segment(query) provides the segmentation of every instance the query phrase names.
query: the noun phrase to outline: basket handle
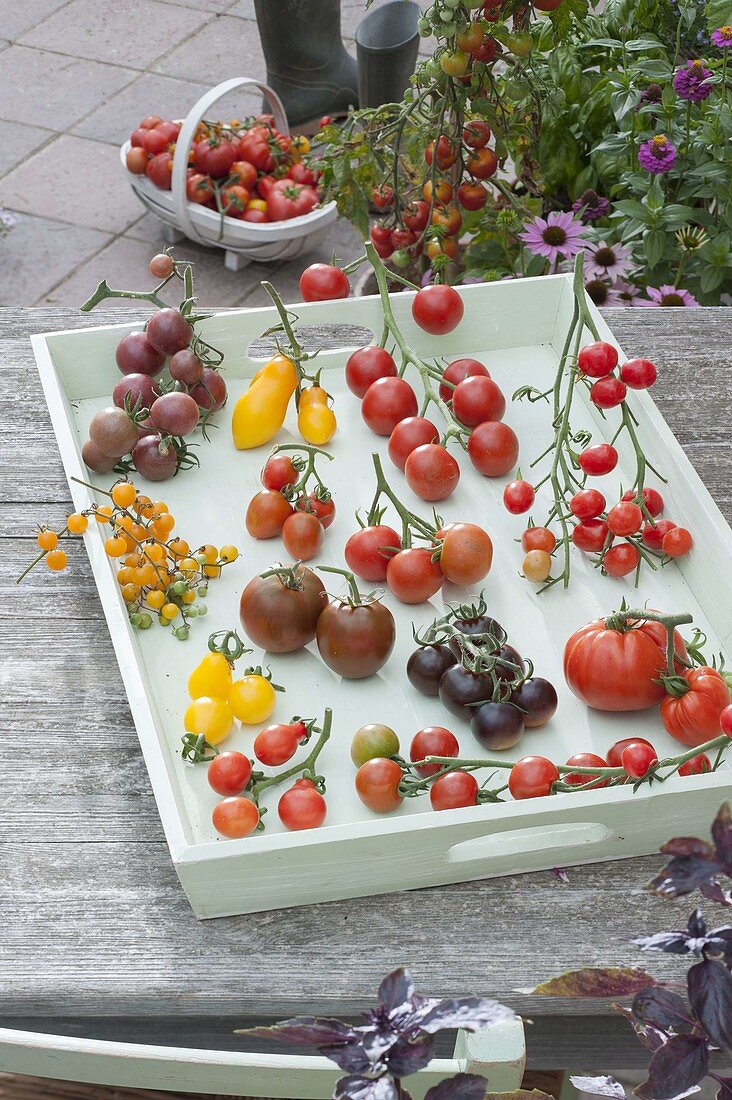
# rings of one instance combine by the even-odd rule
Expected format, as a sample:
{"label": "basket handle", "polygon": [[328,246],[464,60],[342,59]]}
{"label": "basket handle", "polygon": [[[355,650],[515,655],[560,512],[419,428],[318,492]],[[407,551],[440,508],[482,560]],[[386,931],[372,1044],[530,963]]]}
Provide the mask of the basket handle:
{"label": "basket handle", "polygon": [[274,119],[275,127],[282,133],[289,133],[289,127],[284,107],[278,95],[267,85],[251,78],[237,77],[221,83],[204,93],[190,110],[181,127],[174,152],[171,185],[173,206],[181,230],[189,238],[207,246],[211,243],[195,226],[190,216],[186,188],[189,153],[199,124],[213,105],[230,91],[246,86],[251,86],[260,90],[270,106]]}

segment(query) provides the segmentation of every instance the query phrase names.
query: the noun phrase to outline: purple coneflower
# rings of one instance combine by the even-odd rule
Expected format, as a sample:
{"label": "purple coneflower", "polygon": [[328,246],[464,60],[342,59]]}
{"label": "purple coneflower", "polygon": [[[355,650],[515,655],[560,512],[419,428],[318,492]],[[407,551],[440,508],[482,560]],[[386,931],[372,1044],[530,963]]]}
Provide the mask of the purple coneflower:
{"label": "purple coneflower", "polygon": [[664,134],[656,136],[640,145],[638,152],[638,159],[641,167],[654,174],[661,174],[670,170],[676,159],[676,150],[674,146]]}
{"label": "purple coneflower", "polygon": [[681,288],[677,288],[672,285],[663,285],[658,288],[647,287],[648,300],[639,300],[639,305],[651,307],[697,307],[701,305],[690,292]]}
{"label": "purple coneflower", "polygon": [[625,304],[621,299],[616,288],[604,279],[598,277],[590,280],[585,284],[585,288],[589,296],[595,305],[601,308],[621,306]]}
{"label": "purple coneflower", "polygon": [[725,25],[713,31],[711,35],[711,41],[713,45],[720,49],[727,49],[732,48],[732,25]]}
{"label": "purple coneflower", "polygon": [[655,83],[649,85],[641,92],[640,103],[660,103],[662,99],[662,89],[660,85]]}
{"label": "purple coneflower", "polygon": [[631,246],[609,245],[603,240],[596,244],[588,244],[585,268],[588,275],[599,278],[608,277],[613,281],[620,276],[627,274],[632,264],[630,260],[632,250]]}
{"label": "purple coneflower", "polygon": [[640,292],[639,288],[619,278],[614,284],[613,289],[619,299],[619,304],[627,307],[634,306],[636,303],[635,299],[639,298]]}
{"label": "purple coneflower", "polygon": [[678,95],[682,98],[696,102],[706,99],[712,92],[713,86],[708,83],[713,74],[699,59],[687,61],[686,66],[676,71],[673,80],[673,86]]}
{"label": "purple coneflower", "polygon": [[582,226],[580,222],[574,220],[570,213],[551,211],[546,218],[537,217],[533,222],[524,224],[524,232],[517,235],[535,255],[545,256],[551,263],[555,263],[560,257],[569,259],[576,255],[583,247]]}
{"label": "purple coneflower", "polygon": [[600,219],[606,216],[610,207],[610,202],[607,198],[600,196],[592,189],[587,189],[582,194],[572,205],[572,211],[578,215],[582,223],[589,223]]}

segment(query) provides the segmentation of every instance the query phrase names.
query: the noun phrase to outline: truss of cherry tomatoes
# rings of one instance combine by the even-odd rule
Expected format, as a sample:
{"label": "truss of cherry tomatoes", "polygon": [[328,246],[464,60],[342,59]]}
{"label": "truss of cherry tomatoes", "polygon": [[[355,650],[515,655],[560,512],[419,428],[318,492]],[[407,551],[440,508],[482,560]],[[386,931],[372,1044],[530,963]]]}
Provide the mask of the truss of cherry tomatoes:
{"label": "truss of cherry tomatoes", "polygon": [[280,536],[288,553],[292,558],[302,561],[310,560],[320,551],[326,530],[331,526],[336,514],[336,505],[328,488],[317,471],[318,458],[332,460],[333,456],[320,448],[298,444],[290,445],[283,444],[274,448],[261,471],[262,488],[251,500],[247,508],[245,520],[247,531],[255,539],[268,539]]}

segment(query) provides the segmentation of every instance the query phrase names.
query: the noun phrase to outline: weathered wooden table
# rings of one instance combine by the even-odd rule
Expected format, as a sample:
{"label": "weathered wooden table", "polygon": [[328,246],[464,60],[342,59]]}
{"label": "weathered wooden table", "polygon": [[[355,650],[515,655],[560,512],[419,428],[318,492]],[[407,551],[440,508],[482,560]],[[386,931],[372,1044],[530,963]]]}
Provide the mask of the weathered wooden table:
{"label": "weathered wooden table", "polygon": [[[661,857],[571,868],[567,884],[549,872],[198,923],[173,871],[94,585],[83,552],[61,577],[37,569],[17,588],[13,580],[34,550],[34,523],[60,524],[71,503],[27,338],[34,332],[139,319],[140,310],[97,310],[91,317],[66,308],[0,310],[2,612],[3,626],[0,776],[0,1026],[81,1036],[235,1050],[242,1044],[231,1032],[246,1018],[280,1018],[294,1012],[352,1013],[370,1004],[379,978],[398,963],[411,967],[421,990],[432,995],[494,994],[526,1017],[529,1065],[600,1071],[643,1064],[645,1055],[626,1024],[607,1004],[531,998],[516,991],[571,967],[641,961],[628,940],[654,929],[677,926],[689,905],[664,903],[641,891]],[[610,312],[610,323],[627,352],[651,357],[662,367],[654,395],[677,436],[729,520],[732,515],[732,431],[729,420],[730,310],[632,310]],[[673,956],[641,959],[659,977],[678,973]],[[669,836],[683,830],[684,822],[669,819]]]}

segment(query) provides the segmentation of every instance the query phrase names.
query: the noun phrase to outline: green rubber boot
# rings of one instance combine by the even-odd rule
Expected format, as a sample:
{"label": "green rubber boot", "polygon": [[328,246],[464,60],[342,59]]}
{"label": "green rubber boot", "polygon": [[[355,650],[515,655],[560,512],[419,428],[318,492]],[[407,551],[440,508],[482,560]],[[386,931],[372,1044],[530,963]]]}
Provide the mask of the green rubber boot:
{"label": "green rubber boot", "polygon": [[347,53],[341,37],[340,0],[254,0],[260,37],[267,68],[267,82],[282,99],[292,128],[312,128],[323,115],[339,116],[347,113],[349,106],[358,106],[358,90],[355,59]]}

